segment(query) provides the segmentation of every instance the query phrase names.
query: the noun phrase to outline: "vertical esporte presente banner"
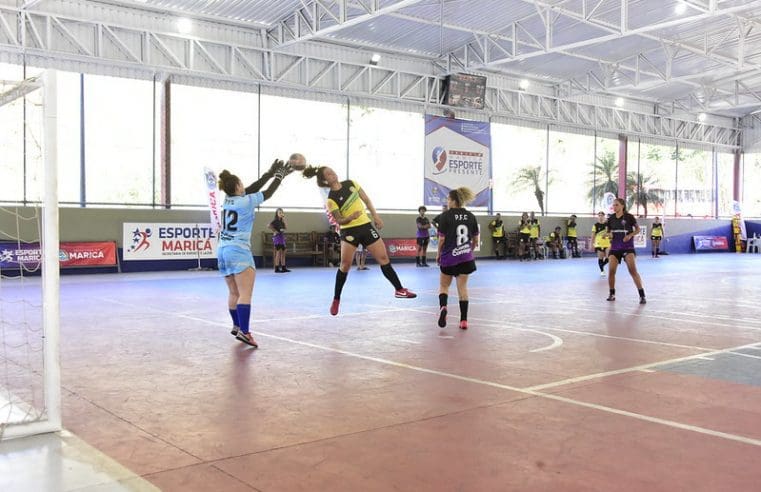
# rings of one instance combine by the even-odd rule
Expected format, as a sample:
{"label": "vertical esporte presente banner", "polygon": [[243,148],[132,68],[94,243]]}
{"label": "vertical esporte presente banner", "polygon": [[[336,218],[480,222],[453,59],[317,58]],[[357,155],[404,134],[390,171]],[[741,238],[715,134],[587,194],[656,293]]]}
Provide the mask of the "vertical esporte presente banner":
{"label": "vertical esporte presente banner", "polygon": [[425,115],[425,122],[424,205],[429,206],[440,206],[446,204],[446,196],[450,190],[463,186],[470,188],[477,195],[471,206],[488,206],[490,201],[490,155],[491,143],[489,122],[469,121],[430,115]]}
{"label": "vertical esporte presente banner", "polygon": [[218,193],[217,184],[217,177],[214,171],[207,167],[204,167],[204,180],[205,190],[209,206],[210,216],[210,222],[215,235],[221,230],[221,201]]}

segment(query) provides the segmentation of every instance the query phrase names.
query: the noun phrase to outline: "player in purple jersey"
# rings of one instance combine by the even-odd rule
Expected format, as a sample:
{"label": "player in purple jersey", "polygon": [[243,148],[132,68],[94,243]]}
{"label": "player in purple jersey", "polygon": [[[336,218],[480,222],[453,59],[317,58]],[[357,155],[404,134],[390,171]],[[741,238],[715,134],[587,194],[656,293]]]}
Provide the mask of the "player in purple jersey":
{"label": "player in purple jersey", "polygon": [[291,271],[286,266],[285,258],[286,254],[286,243],[285,232],[287,229],[284,212],[282,208],[277,208],[275,214],[273,221],[267,226],[273,233],[273,255],[274,273],[287,273]]}
{"label": "player in purple jersey", "polygon": [[420,215],[416,218],[416,241],[417,245],[416,258],[416,266],[421,267],[428,267],[426,254],[430,238],[429,231],[431,224],[429,220],[425,215],[427,211],[426,206],[420,206],[418,210]]}
{"label": "player in purple jersey", "polygon": [[437,262],[440,266],[440,281],[439,298],[440,310],[438,322],[439,327],[444,328],[446,324],[448,293],[453,277],[455,277],[459,300],[460,314],[460,329],[467,329],[468,296],[467,285],[469,275],[477,270],[473,253],[478,242],[479,234],[478,224],[474,215],[464,208],[475,196],[471,189],[461,187],[449,192],[447,199],[448,209],[439,216],[438,232],[439,238]]}
{"label": "player in purple jersey", "polygon": [[627,212],[625,202],[622,198],[616,198],[613,204],[614,213],[607,218],[607,229],[608,235],[611,239],[611,245],[609,255],[609,275],[608,279],[609,287],[609,294],[608,301],[615,301],[615,275],[619,264],[625,262],[629,272],[638,290],[640,298],[640,304],[646,304],[645,292],[636,265],[634,243],[634,238],[640,230],[635,217]]}

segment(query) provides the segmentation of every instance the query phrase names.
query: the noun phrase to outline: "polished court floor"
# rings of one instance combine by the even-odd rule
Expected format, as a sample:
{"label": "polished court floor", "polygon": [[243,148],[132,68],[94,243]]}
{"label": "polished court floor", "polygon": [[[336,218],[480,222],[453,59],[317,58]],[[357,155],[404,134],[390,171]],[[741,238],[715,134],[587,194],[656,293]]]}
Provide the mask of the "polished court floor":
{"label": "polished court floor", "polygon": [[[335,273],[333,268],[295,268],[290,274],[258,273],[252,313],[253,330],[261,348],[254,350],[234,340],[225,304],[226,288],[216,272],[194,272],[73,276],[62,277],[62,375],[65,434],[0,442],[0,490],[335,491],[675,491],[758,490],[761,471],[761,255],[711,254],[638,258],[649,302],[639,306],[637,292],[624,268],[619,270],[617,302],[605,302],[608,286],[592,258],[530,262],[483,260],[470,281],[470,329],[459,331],[456,292],[450,291],[449,327],[436,326],[438,269],[397,264],[403,284],[420,295],[416,300],[397,299],[376,264],[368,271],[350,271],[338,317],[328,315]],[[2,289],[13,289],[13,283],[3,279]]]}

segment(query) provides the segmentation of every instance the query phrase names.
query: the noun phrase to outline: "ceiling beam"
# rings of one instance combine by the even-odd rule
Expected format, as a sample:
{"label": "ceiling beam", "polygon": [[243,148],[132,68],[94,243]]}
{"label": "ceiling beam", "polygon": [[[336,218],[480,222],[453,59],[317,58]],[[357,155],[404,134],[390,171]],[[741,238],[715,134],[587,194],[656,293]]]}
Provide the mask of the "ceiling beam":
{"label": "ceiling beam", "polygon": [[395,3],[380,6],[380,2],[373,0],[368,5],[347,0],[312,0],[306,2],[302,0],[303,7],[288,14],[267,31],[267,37],[271,48],[277,49],[297,43],[321,37],[368,21],[379,16],[386,15],[421,2],[423,0],[400,0]]}
{"label": "ceiling beam", "polygon": [[[618,25],[591,17],[587,18],[582,14],[561,6],[552,5],[540,0],[520,0],[526,3],[532,4],[540,11],[556,13],[598,29],[604,33],[585,40],[565,43],[557,45],[546,45],[541,48],[525,53],[492,57],[483,57],[489,61],[480,61],[467,64],[464,68],[470,70],[475,70],[500,66],[504,64],[560,52],[596,45],[629,36],[637,35],[656,40],[661,40],[679,48],[700,54],[704,54],[701,49],[681,43],[675,40],[665,40],[650,33],[676,26],[740,12],[751,11],[761,5],[761,1],[755,1],[744,5],[722,8],[717,6],[715,11],[702,12],[631,29],[625,25],[626,19],[631,17],[630,7],[625,0],[618,4],[619,17],[624,24]],[[555,39],[554,34],[546,32],[542,34],[533,33],[534,39]],[[468,43],[448,53],[458,58],[458,51],[466,51],[472,48]],[[546,22],[546,14],[541,16],[546,31],[551,30],[554,24]],[[728,59],[718,57],[724,63],[728,63]],[[737,60],[730,60],[736,64]]]}

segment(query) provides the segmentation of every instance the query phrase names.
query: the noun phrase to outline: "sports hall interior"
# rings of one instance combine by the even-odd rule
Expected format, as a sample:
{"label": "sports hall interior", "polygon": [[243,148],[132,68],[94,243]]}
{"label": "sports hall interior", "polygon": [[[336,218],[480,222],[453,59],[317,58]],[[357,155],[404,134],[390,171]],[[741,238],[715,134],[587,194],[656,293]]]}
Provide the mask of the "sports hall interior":
{"label": "sports hall interior", "polygon": [[[761,3],[757,0],[217,0],[0,0],[0,475],[0,491],[676,491],[757,490],[761,477],[761,269]],[[331,225],[323,190],[294,170],[256,211],[250,248],[257,267],[250,322],[258,349],[231,337],[226,288],[205,231],[211,227],[207,172],[232,171],[248,184],[295,151],[362,186],[385,223],[379,230],[400,280],[418,297],[399,300],[371,256],[364,271],[351,264],[338,316],[329,314],[336,273],[325,235]],[[459,330],[454,284],[447,327],[438,327],[440,273],[432,245],[424,269],[411,260],[419,205],[430,220],[440,213],[444,189],[478,185],[482,201],[471,207],[481,231],[475,271],[469,278],[469,327]],[[648,296],[643,305],[626,267],[617,269],[615,302],[608,302],[610,271],[598,268],[592,229],[613,198],[621,197],[643,231],[636,238],[636,264]],[[270,222],[280,206],[288,223],[287,275],[273,272]],[[536,258],[518,259],[521,213],[534,212],[541,225]],[[507,259],[497,259],[490,225],[499,212],[504,223]],[[556,226],[565,237],[557,260],[543,245]],[[566,246],[570,216],[574,215],[581,250],[577,258]],[[166,252],[140,256],[134,249],[138,235]],[[657,259],[651,236],[656,217],[664,226]],[[114,256],[108,262],[82,248],[97,244]],[[452,168],[436,168],[444,145]]]}

